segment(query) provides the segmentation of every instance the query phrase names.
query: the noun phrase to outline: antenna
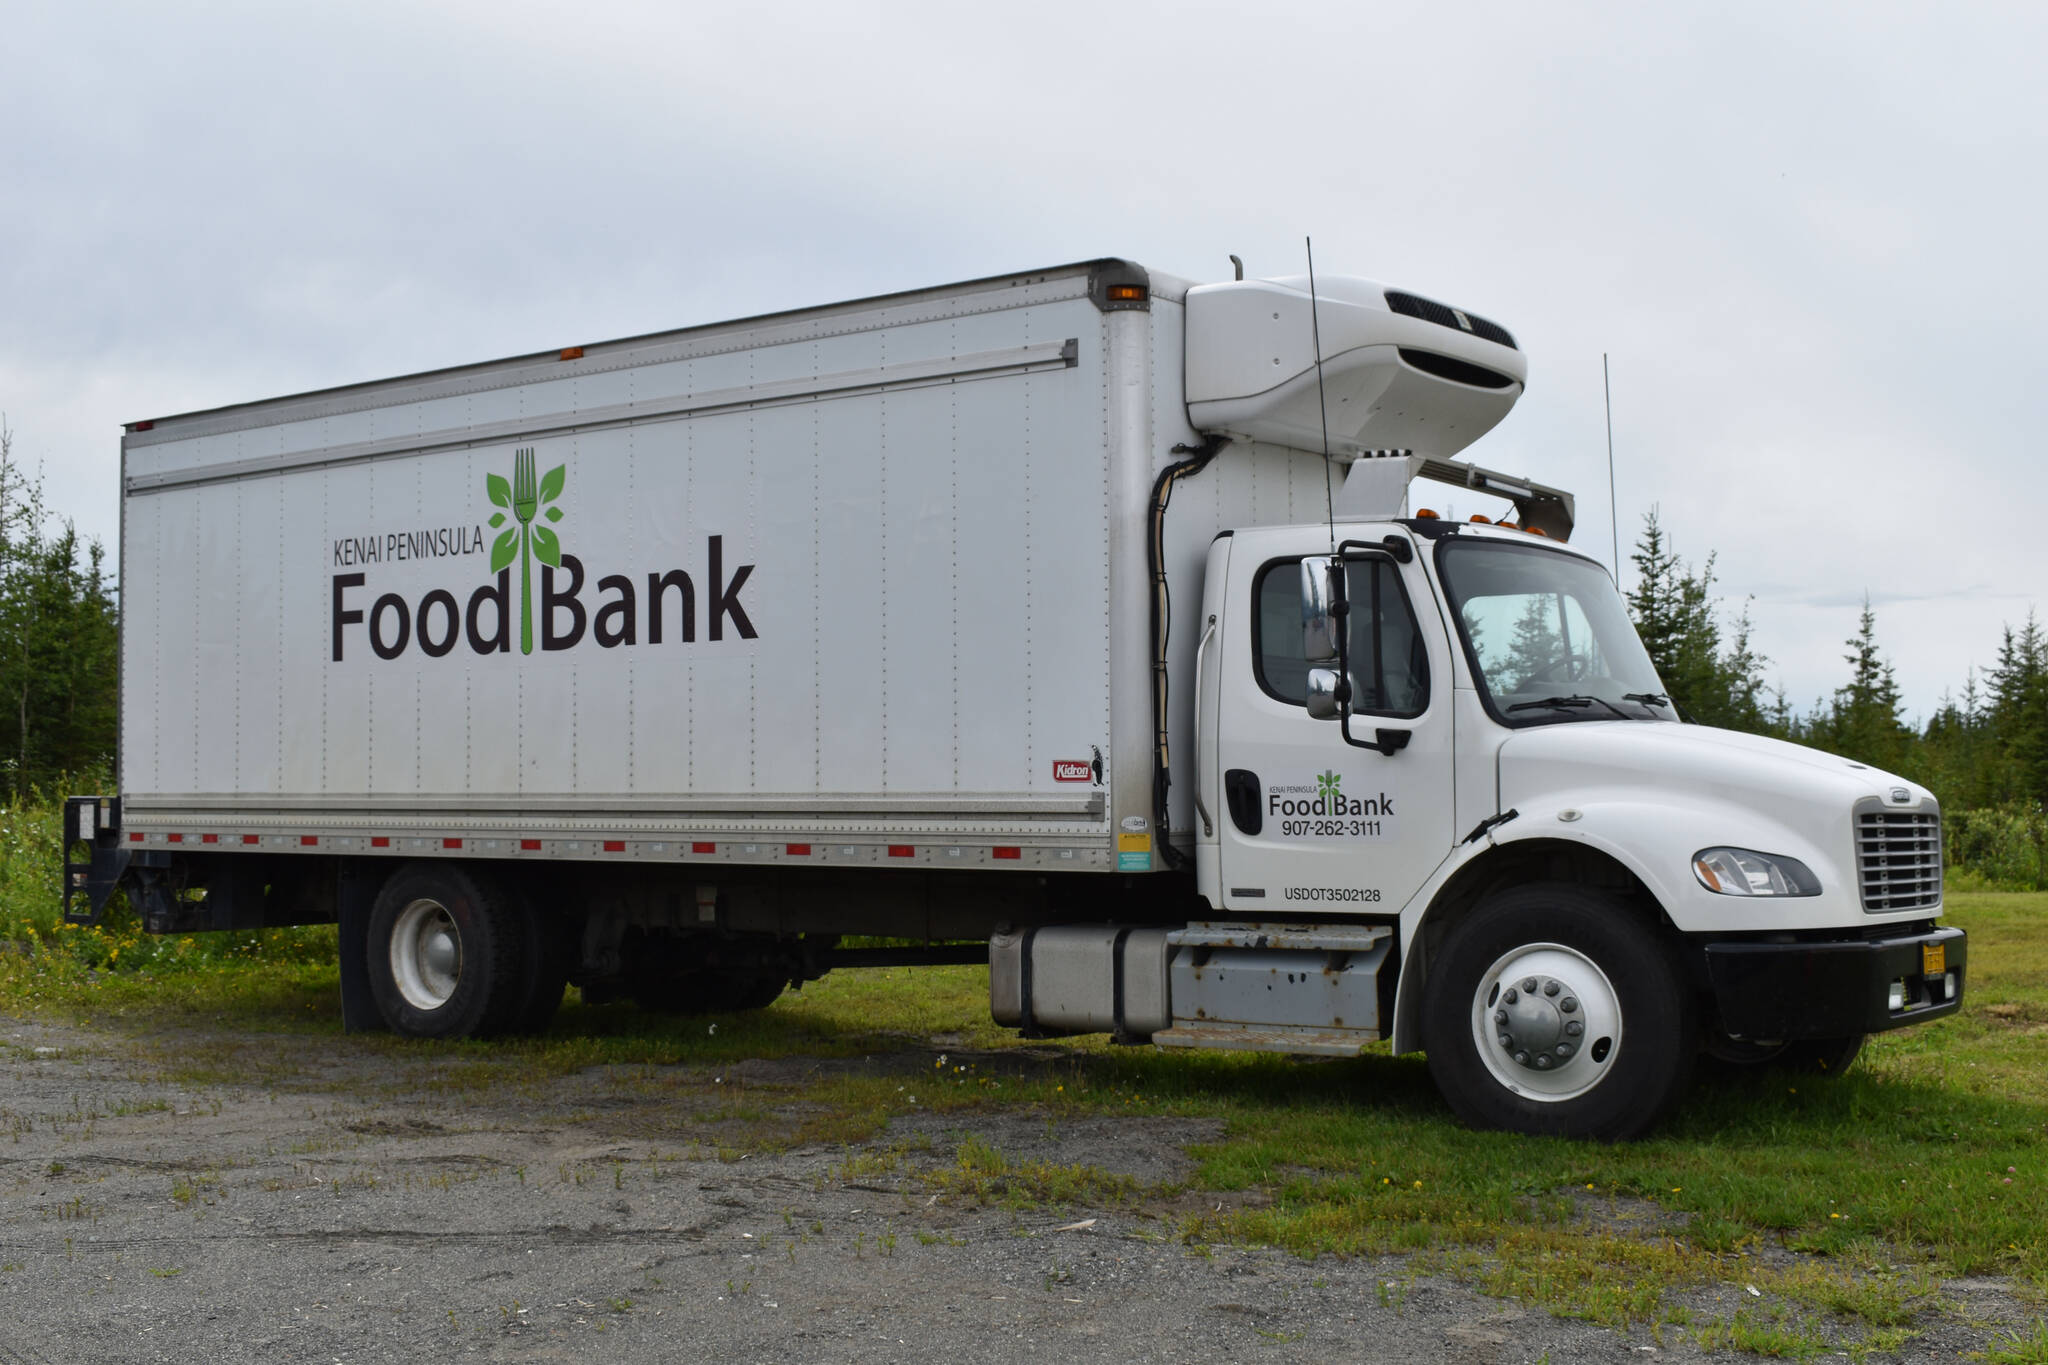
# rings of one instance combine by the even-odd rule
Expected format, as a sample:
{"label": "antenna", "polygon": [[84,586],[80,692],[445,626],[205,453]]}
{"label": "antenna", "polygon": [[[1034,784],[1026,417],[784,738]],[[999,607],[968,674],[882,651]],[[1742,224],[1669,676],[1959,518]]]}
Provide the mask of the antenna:
{"label": "antenna", "polygon": [[1609,379],[1608,354],[1603,352],[1603,396],[1606,412],[1606,417],[1610,495],[1610,518],[1613,543],[1614,573],[1616,585],[1620,584],[1618,561],[1618,514],[1616,509],[1613,435],[1611,405],[1611,384]]}
{"label": "antenna", "polygon": [[1331,553],[1335,554],[1336,544],[1334,529],[1334,502],[1331,478],[1326,395],[1324,389],[1323,360],[1321,353],[1319,329],[1319,310],[1314,277],[1312,237],[1305,237],[1311,299],[1312,335],[1316,365],[1319,407],[1322,427],[1326,496],[1326,509]]}

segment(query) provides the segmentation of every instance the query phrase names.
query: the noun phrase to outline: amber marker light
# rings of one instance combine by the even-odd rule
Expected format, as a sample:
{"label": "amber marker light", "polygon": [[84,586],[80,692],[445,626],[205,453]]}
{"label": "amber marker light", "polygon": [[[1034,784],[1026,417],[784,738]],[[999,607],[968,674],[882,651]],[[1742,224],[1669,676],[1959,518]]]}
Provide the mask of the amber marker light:
{"label": "amber marker light", "polygon": [[584,358],[584,348],[580,346],[572,346],[561,349],[559,360],[566,361]]}
{"label": "amber marker light", "polygon": [[1491,520],[1485,516],[1480,514],[1474,514],[1468,519],[1473,523],[1488,525],[1492,524]]}
{"label": "amber marker light", "polygon": [[1107,300],[1114,302],[1142,302],[1148,298],[1148,287],[1139,285],[1123,284],[1121,285],[1110,285],[1107,290]]}
{"label": "amber marker light", "polygon": [[1426,508],[1421,508],[1416,511],[1415,515],[1417,519],[1439,519],[1439,514],[1432,509]]}

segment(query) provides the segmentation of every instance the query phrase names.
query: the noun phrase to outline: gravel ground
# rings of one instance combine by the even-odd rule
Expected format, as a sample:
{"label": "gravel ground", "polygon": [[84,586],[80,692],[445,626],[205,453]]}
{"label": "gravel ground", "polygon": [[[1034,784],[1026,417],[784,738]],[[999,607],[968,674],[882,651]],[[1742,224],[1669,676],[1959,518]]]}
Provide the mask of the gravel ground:
{"label": "gravel ground", "polygon": [[[1505,1303],[1391,1260],[1301,1260],[1276,1252],[1215,1246],[1203,1255],[1164,1236],[1165,1218],[1192,1206],[1011,1213],[931,1196],[915,1170],[945,1162],[970,1133],[1013,1159],[1088,1164],[1154,1185],[1186,1174],[1185,1145],[1214,1137],[1213,1124],[1135,1116],[1062,1120],[1012,1114],[899,1121],[864,1157],[833,1146],[721,1160],[642,1068],[592,1071],[478,1096],[436,1090],[434,1063],[369,1054],[334,1036],[263,1038],[266,1067],[290,1073],[289,1084],[170,1085],[119,1035],[0,1018],[0,1122],[0,1365],[63,1361],[352,1362],[439,1359],[669,1361],[1342,1360],[1488,1362],[1695,1359],[1701,1352],[1674,1332],[1624,1334]],[[1954,1360],[2030,1314],[1995,1280],[1948,1286],[1965,1311],[1923,1329],[1905,1358]],[[735,1068],[734,1080],[765,1088],[802,1069],[789,1061]],[[929,1066],[922,1053],[844,1065]]]}

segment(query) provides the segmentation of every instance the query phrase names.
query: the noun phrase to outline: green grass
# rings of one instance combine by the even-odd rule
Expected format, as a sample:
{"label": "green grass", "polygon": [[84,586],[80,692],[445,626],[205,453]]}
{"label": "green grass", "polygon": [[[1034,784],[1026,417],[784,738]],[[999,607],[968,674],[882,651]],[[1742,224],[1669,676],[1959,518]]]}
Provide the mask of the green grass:
{"label": "green grass", "polygon": [[[985,970],[967,967],[840,972],[750,1016],[681,1020],[571,1001],[545,1037],[447,1045],[374,1036],[333,1043],[393,1064],[360,1070],[392,1094],[543,1093],[562,1077],[597,1073],[615,1091],[673,1104],[707,1158],[795,1145],[847,1145],[846,1178],[902,1169],[948,1201],[1002,1207],[1091,1205],[1151,1209],[1165,1232],[1198,1247],[1217,1240],[1279,1247],[1301,1255],[1407,1253],[1499,1296],[1602,1322],[1689,1333],[1703,1345],[1787,1357],[1894,1350],[1941,1301],[1938,1281],[1951,1275],[2006,1275],[2035,1303],[2048,1293],[2048,975],[2048,894],[1950,891],[1948,918],[1971,932],[1969,1001],[1956,1019],[1876,1037],[1847,1076],[1825,1081],[1772,1073],[1704,1079],[1679,1114],[1645,1140],[1616,1147],[1464,1130],[1440,1103],[1421,1059],[1374,1054],[1343,1063],[1111,1048],[1103,1038],[1025,1044],[987,1019]],[[0,818],[0,1012],[87,1021],[126,1040],[157,1074],[189,1082],[319,1089],[333,1078],[302,1075],[278,1036],[340,1033],[333,931],[303,930],[151,940],[118,916],[97,930],[58,926],[54,816],[16,807]],[[1111,1113],[1221,1122],[1221,1136],[1193,1147],[1192,1199],[1091,1169],[1017,1160],[970,1135],[948,1160],[915,1150],[858,1151],[904,1115],[1003,1112],[1041,1115],[1049,1125]],[[812,1078],[746,1086],[733,1064],[778,1056],[817,1059]],[[1995,1342],[1992,1359],[2044,1360],[2039,1331]],[[1731,1291],[1740,1310],[1705,1307]]]}

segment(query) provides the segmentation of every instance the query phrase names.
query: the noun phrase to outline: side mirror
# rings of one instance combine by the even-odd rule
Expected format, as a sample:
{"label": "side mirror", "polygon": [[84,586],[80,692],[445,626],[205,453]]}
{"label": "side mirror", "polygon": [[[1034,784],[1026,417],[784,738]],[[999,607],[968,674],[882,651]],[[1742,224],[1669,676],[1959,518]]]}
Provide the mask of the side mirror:
{"label": "side mirror", "polygon": [[1332,610],[1333,602],[1341,591],[1333,579],[1339,562],[1332,557],[1307,557],[1300,562],[1301,604],[1305,660],[1312,669],[1337,664],[1339,660],[1336,614]]}
{"label": "side mirror", "polygon": [[1305,708],[1310,718],[1318,720],[1340,719],[1340,699],[1341,675],[1335,668],[1311,667],[1306,676]]}

